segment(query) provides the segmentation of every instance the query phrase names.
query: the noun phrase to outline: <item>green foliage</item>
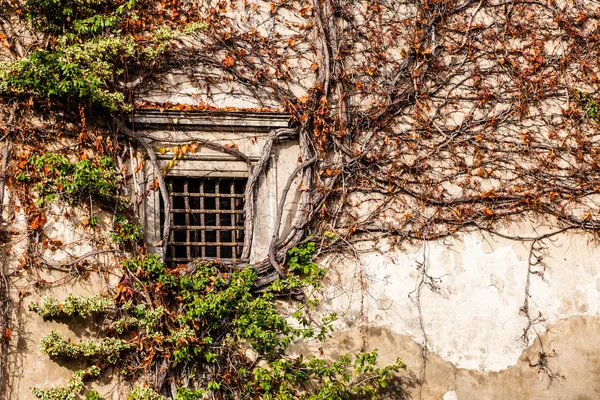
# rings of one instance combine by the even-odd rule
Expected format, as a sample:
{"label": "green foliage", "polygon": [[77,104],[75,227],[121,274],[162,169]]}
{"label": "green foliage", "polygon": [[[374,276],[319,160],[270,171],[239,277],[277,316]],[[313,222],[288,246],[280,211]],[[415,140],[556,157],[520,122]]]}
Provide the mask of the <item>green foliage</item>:
{"label": "green foliage", "polygon": [[[298,338],[325,340],[336,315],[325,315],[318,326],[307,315],[307,307],[300,304],[292,316],[295,322],[280,313],[276,306],[275,297],[279,292],[309,285],[314,286],[323,272],[311,259],[316,248],[313,242],[302,246],[291,250],[289,260],[290,277],[278,282],[278,291],[271,289],[259,294],[251,294],[258,274],[251,268],[224,273],[213,264],[197,262],[191,265],[167,268],[156,254],[124,260],[125,274],[117,290],[120,294],[115,302],[116,317],[108,332],[131,333],[132,341],[128,342],[109,337],[101,341],[67,342],[59,332],[52,332],[43,338],[40,347],[46,355],[78,359],[85,359],[123,365],[133,371],[135,366],[143,371],[165,365],[170,373],[186,367],[190,386],[178,389],[176,400],[196,400],[211,392],[219,398],[252,399],[302,399],[307,400],[348,399],[352,396],[375,397],[376,390],[386,385],[391,373],[405,367],[400,360],[384,368],[376,368],[377,352],[346,355],[331,363],[314,357],[289,359],[285,353],[291,342]],[[140,386],[133,389],[128,398],[132,400],[162,400],[167,399],[149,387]],[[62,311],[58,302],[46,299],[38,309],[47,308],[49,316]],[[259,367],[245,355],[249,347],[266,365]],[[147,363],[139,364],[141,358]]]}
{"label": "green foliage", "polygon": [[93,216],[88,219],[87,224],[88,226],[93,227],[97,225],[100,221],[98,217],[97,216]]}
{"label": "green foliage", "polygon": [[38,203],[50,203],[59,195],[71,202],[78,200],[83,196],[91,196],[100,200],[114,203],[122,201],[116,196],[122,183],[122,177],[118,172],[112,158],[103,156],[92,159],[85,159],[74,162],[69,161],[64,155],[46,153],[42,155],[30,157],[28,165],[30,174],[24,175],[17,175],[17,180],[23,180],[27,177],[35,182],[34,188],[39,194]]}
{"label": "green foliage", "polygon": [[[250,268],[233,273],[228,284],[213,265],[198,264],[193,274],[177,275],[168,272],[158,277],[158,281],[168,290],[182,298],[181,316],[176,320],[180,327],[177,332],[185,331],[186,327],[191,330],[197,320],[202,320],[204,325],[211,329],[218,329],[228,320],[232,329],[229,333],[237,341],[243,341],[249,344],[260,354],[268,358],[281,354],[295,336],[301,336],[303,331],[292,327],[275,309],[272,292],[255,297],[250,292],[256,277],[256,272]],[[177,360],[187,360],[202,354],[208,361],[212,356],[204,351],[201,344],[193,343],[177,338],[178,345],[175,353]]]}
{"label": "green foliage", "polygon": [[[27,57],[10,63],[0,63],[0,93],[13,94],[32,93],[40,97],[47,97],[51,99],[70,99],[88,102],[105,108],[111,111],[115,111],[119,109],[124,100],[123,94],[119,92],[108,90],[108,81],[113,78],[113,67],[119,64],[121,59],[135,56],[134,43],[131,38],[108,37],[108,38],[91,39],[83,43],[75,43],[69,44],[65,38],[52,52],[45,50],[36,50]],[[123,72],[117,69],[117,73]]]}
{"label": "green foliage", "polygon": [[[84,382],[85,379],[99,376],[101,370],[96,366],[92,366],[86,369],[74,372],[71,378],[67,382],[65,387],[47,389],[31,388],[30,389],[35,397],[42,400],[75,400],[85,387]],[[90,397],[90,399],[99,399],[99,395],[98,397]]]}
{"label": "green foliage", "polygon": [[[88,25],[99,28],[91,31],[96,33],[102,29],[114,27],[118,21],[118,17],[124,10],[123,6],[130,8],[135,4],[135,0],[130,0],[126,3],[122,1],[92,0],[27,0],[25,7],[27,12],[27,17],[34,27],[44,32],[57,33],[67,29],[73,29],[76,31],[83,31],[82,26]],[[108,15],[100,15],[108,8],[114,12]],[[94,19],[101,19],[102,22],[94,21]]]}
{"label": "green foliage", "polygon": [[330,241],[333,242],[339,239],[339,235],[334,232],[326,231],[323,234],[324,238],[325,238]]}
{"label": "green foliage", "polygon": [[205,398],[206,391],[204,390],[193,390],[185,388],[178,388],[177,393],[176,400],[201,400]]}
{"label": "green foliage", "polygon": [[312,261],[312,256],[316,249],[315,242],[309,242],[293,248],[288,251],[288,260],[287,264],[290,272],[292,272],[288,277],[282,280],[275,281],[272,285],[271,290],[278,292],[290,288],[299,288],[311,285],[316,288],[320,287],[321,280],[325,274],[326,270],[320,267]]}
{"label": "green foliage", "polygon": [[41,338],[40,345],[40,349],[43,353],[53,357],[63,357],[75,359],[86,358],[106,362],[113,364],[117,362],[121,352],[130,348],[129,344],[119,339],[113,338],[106,338],[100,341],[82,341],[78,343],[73,343],[65,340],[63,335],[57,331],[53,331]]}
{"label": "green foliage", "polygon": [[123,265],[125,269],[130,271],[134,273],[144,273],[148,274],[152,278],[156,278],[161,275],[162,275],[165,270],[165,268],[161,260],[159,255],[153,254],[155,255],[149,255],[144,257],[134,258],[124,260]]}
{"label": "green foliage", "polygon": [[[394,364],[381,368],[376,367],[377,357],[377,349],[372,352],[357,354],[352,362],[350,354],[341,355],[339,359],[334,362],[313,358],[305,359],[301,357],[294,360],[281,359],[270,364],[268,368],[256,368],[253,373],[255,379],[247,384],[248,392],[255,395],[262,395],[261,399],[295,399],[310,400],[349,399],[356,396],[376,398],[376,387],[385,388],[392,373],[407,367],[399,358]],[[298,395],[296,387],[299,383],[305,383],[310,380],[319,382],[318,388],[315,392]]]}
{"label": "green foliage", "polygon": [[137,19],[138,7],[135,0],[27,0],[24,9],[27,18],[33,28],[52,36],[47,45],[42,48],[35,49],[27,56],[11,62],[0,62],[0,94],[33,94],[39,97],[73,104],[89,104],[111,111],[128,110],[123,93],[124,88],[117,83],[124,75],[125,67],[144,63],[151,64],[156,62],[157,56],[165,52],[170,41],[205,28],[205,23],[195,21],[182,28],[162,27],[152,34],[150,40],[138,43],[134,34],[123,30],[123,23]]}
{"label": "green foliage", "polygon": [[600,123],[600,108],[598,104],[589,94],[577,91],[576,90],[575,95],[576,99],[578,100],[585,112],[588,118],[593,120],[598,123]]}
{"label": "green foliage", "polygon": [[120,244],[124,244],[132,242],[136,242],[143,238],[143,231],[141,226],[137,224],[130,222],[129,219],[122,215],[117,214],[115,219],[114,230],[111,234],[111,239],[116,243]]}
{"label": "green foliage", "polygon": [[157,393],[152,389],[148,387],[137,386],[132,389],[128,396],[127,400],[168,400],[167,398]]}
{"label": "green foliage", "polygon": [[67,316],[75,316],[88,317],[94,314],[104,313],[111,309],[115,305],[111,299],[101,296],[93,296],[88,298],[69,294],[61,305],[55,297],[45,296],[41,303],[30,303],[29,310],[34,312],[46,319],[57,318],[63,318]]}
{"label": "green foliage", "polygon": [[86,393],[86,395],[85,400],[101,400],[101,396],[99,394],[96,390],[90,390],[90,391]]}

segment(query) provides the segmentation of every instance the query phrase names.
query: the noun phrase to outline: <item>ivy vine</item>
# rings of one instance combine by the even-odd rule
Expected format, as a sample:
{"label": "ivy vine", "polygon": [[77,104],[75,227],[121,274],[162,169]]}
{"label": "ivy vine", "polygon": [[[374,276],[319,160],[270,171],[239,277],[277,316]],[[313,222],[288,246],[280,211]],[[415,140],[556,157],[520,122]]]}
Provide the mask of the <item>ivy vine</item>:
{"label": "ivy vine", "polygon": [[[332,329],[330,325],[336,316],[325,316],[321,324],[310,323],[307,317],[310,305],[299,304],[292,316],[294,323],[278,311],[274,301],[277,295],[295,288],[318,284],[324,272],[310,259],[315,249],[313,241],[289,251],[294,272],[287,278],[276,282],[265,292],[253,296],[251,289],[257,276],[255,269],[249,268],[238,271],[228,271],[217,264],[198,262],[183,267],[167,268],[155,254],[124,261],[124,274],[113,299],[94,297],[88,299],[70,296],[62,303],[47,297],[40,304],[34,303],[29,308],[47,319],[78,315],[83,318],[103,312],[106,326],[102,329],[107,338],[97,341],[69,342],[56,330],[43,337],[40,346],[42,352],[55,358],[86,360],[101,370],[113,365],[124,375],[135,380],[140,379],[149,368],[163,367],[165,376],[176,384],[177,390],[168,394],[178,399],[198,399],[208,392],[230,399],[346,399],[355,394],[376,398],[378,388],[385,388],[394,373],[406,367],[401,361],[383,368],[376,367],[377,351],[342,356],[332,363],[315,357],[293,359],[286,356],[286,350],[296,338],[324,340]],[[134,387],[129,399],[166,399],[165,386]],[[47,392],[40,389],[32,389],[36,396]]]}

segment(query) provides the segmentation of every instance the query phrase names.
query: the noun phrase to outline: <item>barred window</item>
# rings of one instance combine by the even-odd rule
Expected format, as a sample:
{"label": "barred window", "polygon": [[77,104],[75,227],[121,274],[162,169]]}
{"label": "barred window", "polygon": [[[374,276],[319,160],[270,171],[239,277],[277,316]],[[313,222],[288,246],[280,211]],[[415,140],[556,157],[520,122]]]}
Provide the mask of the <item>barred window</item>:
{"label": "barred window", "polygon": [[[165,262],[173,267],[179,264],[185,264],[199,257],[239,260],[242,254],[244,238],[244,195],[247,178],[207,178],[185,177],[167,177],[166,182],[170,191],[171,221],[171,226]],[[161,198],[160,205],[160,218],[161,230],[164,226],[164,206]]]}

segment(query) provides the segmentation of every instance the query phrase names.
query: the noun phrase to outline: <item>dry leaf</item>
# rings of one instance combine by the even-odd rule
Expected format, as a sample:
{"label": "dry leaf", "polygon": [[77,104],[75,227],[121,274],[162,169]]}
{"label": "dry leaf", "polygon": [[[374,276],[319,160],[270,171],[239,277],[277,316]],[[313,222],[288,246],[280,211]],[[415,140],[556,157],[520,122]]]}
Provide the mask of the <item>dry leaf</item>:
{"label": "dry leaf", "polygon": [[224,66],[229,67],[233,66],[235,64],[235,60],[230,56],[226,56],[222,63],[223,63]]}

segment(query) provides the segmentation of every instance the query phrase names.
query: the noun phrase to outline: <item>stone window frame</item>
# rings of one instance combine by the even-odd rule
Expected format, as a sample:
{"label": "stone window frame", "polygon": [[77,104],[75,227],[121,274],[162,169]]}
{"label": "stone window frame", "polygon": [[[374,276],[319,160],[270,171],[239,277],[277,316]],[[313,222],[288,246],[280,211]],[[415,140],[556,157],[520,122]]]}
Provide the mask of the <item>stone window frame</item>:
{"label": "stone window frame", "polygon": [[[229,145],[228,139],[237,137],[241,141],[252,142],[266,139],[272,130],[289,128],[289,114],[273,112],[218,111],[190,111],[147,109],[137,109],[132,120],[132,128],[154,148],[168,148],[197,140],[214,140],[218,143]],[[166,176],[198,178],[243,178],[250,179],[250,172],[247,163],[229,154],[212,151],[201,151],[194,153],[190,153],[178,160],[176,166],[170,169]],[[150,253],[161,253],[160,190],[150,190],[154,174],[152,165],[147,161],[141,171],[143,186],[147,196],[140,206],[139,217],[145,229],[145,241]],[[276,187],[277,163],[270,158],[270,166],[263,179],[261,190],[272,193]],[[261,200],[262,214],[277,215],[277,199],[269,196]],[[240,148],[252,165],[256,164],[262,155],[262,146],[245,146],[254,148],[253,152]],[[167,152],[164,154],[156,153],[161,168],[174,158],[172,153]],[[263,257],[255,254],[251,245],[249,257],[243,261],[255,262]],[[256,237],[262,233],[258,230],[252,229],[252,244],[256,243]],[[245,211],[252,205],[245,202]],[[235,144],[235,140],[230,141]]]}

